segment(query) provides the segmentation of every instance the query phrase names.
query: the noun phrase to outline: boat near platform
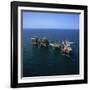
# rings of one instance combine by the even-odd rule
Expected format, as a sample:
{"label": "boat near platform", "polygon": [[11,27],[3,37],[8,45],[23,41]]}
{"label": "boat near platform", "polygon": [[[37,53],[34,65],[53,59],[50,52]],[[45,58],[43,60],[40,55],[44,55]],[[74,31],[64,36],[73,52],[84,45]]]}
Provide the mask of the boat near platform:
{"label": "boat near platform", "polygon": [[50,43],[49,45],[54,48],[56,48],[60,49],[61,48],[61,44],[57,43]]}
{"label": "boat near platform", "polygon": [[45,37],[41,38],[31,38],[32,42],[32,46],[45,47],[51,47],[55,49],[56,50],[58,50],[62,52],[63,54],[68,55],[73,51],[71,45],[75,43],[73,42],[71,42],[66,40],[61,42],[61,41],[50,43],[52,42],[48,42],[50,41]]}

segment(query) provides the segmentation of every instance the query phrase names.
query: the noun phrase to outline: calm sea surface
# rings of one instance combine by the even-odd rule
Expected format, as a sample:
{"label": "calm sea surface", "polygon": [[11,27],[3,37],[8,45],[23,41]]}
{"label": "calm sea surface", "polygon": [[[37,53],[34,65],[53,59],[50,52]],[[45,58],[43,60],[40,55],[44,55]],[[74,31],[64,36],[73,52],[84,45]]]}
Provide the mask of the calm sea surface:
{"label": "calm sea surface", "polygon": [[[64,75],[79,74],[79,30],[57,30],[53,29],[55,30],[45,29],[24,29],[23,32],[23,36],[22,41],[23,39],[22,52],[23,50],[22,55],[23,53],[22,64],[23,68],[22,69],[23,73],[23,77],[38,76],[56,75]],[[36,47],[32,47],[31,40],[32,37],[36,37],[34,36],[40,37],[38,38],[47,37],[50,42],[55,41],[55,42],[57,41],[68,40],[76,43],[74,44],[76,45],[71,45],[71,46],[73,50],[71,54],[71,57],[69,57],[62,55],[63,54],[59,52],[61,51],[55,50],[54,49],[50,47],[46,48],[45,47],[41,48]]]}

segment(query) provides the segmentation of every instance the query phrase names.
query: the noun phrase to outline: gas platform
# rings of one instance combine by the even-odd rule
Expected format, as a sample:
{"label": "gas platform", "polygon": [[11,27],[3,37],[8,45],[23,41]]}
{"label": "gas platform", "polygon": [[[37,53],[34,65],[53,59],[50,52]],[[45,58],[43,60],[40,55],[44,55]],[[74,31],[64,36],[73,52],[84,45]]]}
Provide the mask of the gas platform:
{"label": "gas platform", "polygon": [[68,55],[72,52],[72,48],[71,45],[75,43],[73,42],[71,42],[67,40],[55,42],[52,43],[50,42],[49,41],[46,37],[40,38],[34,37],[36,38],[31,38],[32,42],[32,46],[43,47],[51,47],[55,49],[56,51],[56,49],[61,51],[64,55]]}

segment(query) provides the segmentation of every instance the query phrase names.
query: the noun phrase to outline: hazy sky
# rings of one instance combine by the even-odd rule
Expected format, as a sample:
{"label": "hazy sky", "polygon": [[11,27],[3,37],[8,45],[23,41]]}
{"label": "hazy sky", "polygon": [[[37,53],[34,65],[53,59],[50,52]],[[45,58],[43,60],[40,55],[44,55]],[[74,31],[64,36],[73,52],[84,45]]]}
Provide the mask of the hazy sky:
{"label": "hazy sky", "polygon": [[22,12],[23,16],[23,28],[30,28],[39,29],[37,28],[41,29],[39,28],[43,29],[41,28],[47,29],[45,28],[52,29],[79,29],[79,14],[73,14],[59,13],[53,13],[39,12],[33,12],[29,11],[31,12],[25,11]]}

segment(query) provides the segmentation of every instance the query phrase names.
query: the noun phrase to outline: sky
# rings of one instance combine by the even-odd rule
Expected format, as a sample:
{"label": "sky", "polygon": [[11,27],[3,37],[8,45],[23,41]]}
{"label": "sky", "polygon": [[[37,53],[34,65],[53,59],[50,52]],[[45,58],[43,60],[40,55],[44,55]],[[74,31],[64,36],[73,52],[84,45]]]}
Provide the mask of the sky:
{"label": "sky", "polygon": [[25,29],[29,28],[28,29],[32,28],[33,29],[71,29],[76,30],[74,29],[79,29],[79,14],[72,13],[74,14],[68,13],[50,13],[46,12],[48,13],[44,12],[38,12],[26,11],[22,11],[22,17],[23,25],[24,30]]}

